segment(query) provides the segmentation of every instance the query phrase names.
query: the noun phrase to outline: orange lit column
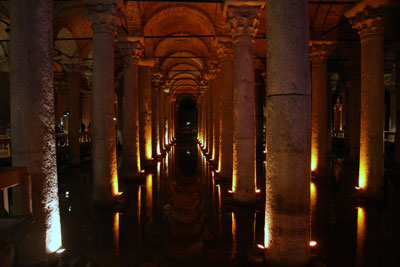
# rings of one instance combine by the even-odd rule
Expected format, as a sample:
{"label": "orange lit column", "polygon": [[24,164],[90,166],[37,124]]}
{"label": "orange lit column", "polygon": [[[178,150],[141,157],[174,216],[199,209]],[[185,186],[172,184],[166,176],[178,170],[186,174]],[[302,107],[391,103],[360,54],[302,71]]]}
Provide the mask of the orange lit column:
{"label": "orange lit column", "polygon": [[220,131],[220,162],[219,169],[221,178],[232,178],[233,148],[233,53],[232,40],[228,39],[219,39],[217,43],[218,53],[220,61],[221,74],[221,88]]}
{"label": "orange lit column", "polygon": [[[13,0],[9,2],[10,10],[11,35],[10,50],[10,68],[12,69],[10,77],[10,89],[11,143],[12,166],[26,166],[31,177],[32,203],[34,223],[29,226],[29,234],[17,243],[15,254],[16,256],[14,264],[19,265],[35,265],[45,259],[46,254],[56,251],[61,245],[61,231],[59,207],[57,169],[56,162],[54,104],[52,49],[53,41],[53,29],[52,24],[53,4],[51,0],[23,1]],[[20,185],[13,189],[13,203],[11,211],[13,215],[28,215],[32,210],[26,210],[26,193]]]}
{"label": "orange lit column", "polygon": [[219,134],[219,120],[220,92],[219,94],[220,86],[220,80],[218,76],[220,70],[218,65],[218,61],[211,61],[209,68],[209,72],[208,74],[210,90],[212,93],[212,99],[211,97],[212,105],[212,113],[210,114],[212,118],[212,144],[210,157],[213,162],[215,166],[218,166],[218,162]]}
{"label": "orange lit column", "polygon": [[197,122],[198,120],[197,127],[198,130],[197,135],[198,140],[202,140],[202,136],[201,132],[202,126],[202,99],[201,95],[199,95],[196,100],[197,100],[198,113],[196,114],[198,115]]}
{"label": "orange lit column", "polygon": [[308,266],[310,254],[309,244],[310,240],[310,183],[311,135],[311,88],[309,54],[308,6],[307,1],[299,0],[268,0],[266,4],[267,28],[267,87],[266,142],[267,159],[266,166],[266,198],[265,235],[266,257],[272,266]]}
{"label": "orange lit column", "polygon": [[165,109],[164,115],[165,127],[166,135],[165,140],[165,144],[168,145],[170,144],[170,121],[169,117],[170,111],[170,90],[169,88],[166,88],[164,92],[165,92],[165,96],[164,111]]}
{"label": "orange lit column", "polygon": [[334,42],[330,41],[314,41],[310,41],[310,58],[312,69],[312,113],[311,127],[312,131],[311,134],[312,138],[311,145],[311,170],[315,176],[324,176],[328,175],[328,120],[328,98],[327,91],[328,93],[327,84],[327,58],[334,48]]}
{"label": "orange lit column", "polygon": [[140,152],[141,166],[143,167],[148,164],[149,164],[152,158],[152,101],[151,97],[152,93],[151,74],[151,68],[147,66],[139,66],[139,117],[139,132],[140,140],[139,138],[140,146]]}
{"label": "orange lit column", "polygon": [[158,119],[159,125],[159,138],[160,152],[163,156],[164,155],[165,143],[165,131],[164,112],[165,112],[164,107],[164,86],[160,86],[158,90],[159,108],[158,107],[159,115],[159,121]]}
{"label": "orange lit column", "polygon": [[161,82],[161,77],[163,76],[159,73],[154,73],[156,74],[152,74],[152,89],[151,93],[152,101],[152,134],[152,152],[153,158],[155,158],[160,155],[159,133],[160,129],[159,128],[159,102],[158,93]]}
{"label": "orange lit column", "polygon": [[79,58],[74,58],[65,62],[64,62],[63,66],[67,73],[68,81],[68,112],[69,110],[68,119],[68,160],[70,165],[75,165],[75,166],[80,164],[80,145],[79,141],[80,121],[80,110],[79,101],[81,82],[81,67],[82,63]]}
{"label": "orange lit column", "polygon": [[132,42],[128,42],[127,40],[123,40],[120,45],[120,49],[123,54],[124,79],[123,92],[123,116],[122,120],[123,130],[122,134],[123,146],[122,154],[123,172],[124,179],[130,179],[139,174],[141,166],[140,165],[139,131],[139,110],[138,87],[138,59],[143,55],[142,42],[143,41],[139,40]]}
{"label": "orange lit column", "polygon": [[93,201],[98,205],[110,205],[112,201],[113,196],[118,193],[117,160],[116,157],[116,141],[115,122],[113,119],[115,115],[114,106],[114,38],[116,27],[116,17],[117,9],[116,4],[93,4],[91,5],[86,5],[86,11],[92,24],[93,34],[93,63],[91,115],[92,150],[93,170]]}
{"label": "orange lit column", "polygon": [[[254,52],[253,44],[260,10],[260,6],[229,6],[228,3],[227,14],[233,38],[234,60],[234,80],[233,103],[233,178],[232,182],[233,200],[237,202],[246,203],[250,203],[255,202],[256,198],[255,168],[256,164],[255,149],[255,86],[254,61],[253,63]],[[261,6],[265,2],[260,2]]]}
{"label": "orange lit column", "polygon": [[381,196],[383,188],[384,156],[383,144],[384,118],[383,63],[383,39],[382,10],[366,7],[360,13],[357,9],[354,15],[351,10],[344,15],[351,17],[350,21],[353,27],[357,29],[360,36],[361,46],[361,109],[360,132],[360,151],[359,174],[359,186],[363,191],[365,197],[374,199]]}
{"label": "orange lit column", "polygon": [[211,85],[213,82],[209,80],[208,82],[207,99],[207,149],[207,153],[208,159],[212,159],[213,145],[213,97],[214,93],[213,90],[213,86]]}
{"label": "orange lit column", "polygon": [[[207,124],[208,118],[208,85],[201,84],[202,96],[203,100],[202,103],[203,107],[202,111],[203,115],[202,117],[203,123],[202,122],[203,141],[203,145],[205,149],[207,149],[208,145],[208,122]],[[207,150],[205,150],[206,153]]]}

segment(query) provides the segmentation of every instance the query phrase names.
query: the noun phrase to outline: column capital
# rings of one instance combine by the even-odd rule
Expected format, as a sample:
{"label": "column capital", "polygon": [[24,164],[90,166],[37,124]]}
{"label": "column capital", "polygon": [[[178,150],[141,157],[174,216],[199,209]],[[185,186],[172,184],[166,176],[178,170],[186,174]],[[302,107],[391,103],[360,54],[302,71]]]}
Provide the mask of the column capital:
{"label": "column capital", "polygon": [[319,62],[327,60],[328,56],[333,52],[336,46],[336,42],[332,41],[324,40],[310,40],[309,42],[310,50],[309,54],[311,63],[312,62]]}
{"label": "column capital", "polygon": [[162,79],[163,75],[160,73],[153,73],[151,77],[151,79],[153,87],[159,88],[162,83]]}
{"label": "column capital", "polygon": [[233,38],[236,38],[240,36],[245,36],[249,35],[253,37],[256,35],[259,22],[259,17],[261,10],[265,5],[265,1],[257,1],[253,2],[241,1],[227,1],[224,6],[224,13],[228,21]]}
{"label": "column capital", "polygon": [[144,54],[143,37],[137,37],[137,39],[136,40],[127,38],[118,38],[118,47],[122,54],[124,58],[124,64],[126,60],[127,61],[131,62],[132,61],[136,61],[136,62],[141,58],[142,58]]}
{"label": "column capital", "polygon": [[231,38],[221,37],[217,37],[215,42],[216,44],[217,51],[218,57],[221,60],[233,60],[233,45],[232,40]]}
{"label": "column capital", "polygon": [[69,73],[73,73],[80,72],[83,70],[84,63],[82,58],[78,57],[68,58],[64,57],[61,61],[61,63],[65,72]]}
{"label": "column capital", "polygon": [[114,34],[118,25],[117,14],[118,12],[117,7],[118,1],[110,1],[106,2],[86,0],[84,2],[85,6],[85,12],[89,19],[92,25],[92,29],[95,34],[100,32]]}
{"label": "column capital", "polygon": [[371,36],[376,35],[383,35],[383,9],[379,7],[377,8],[373,8],[367,5],[363,10],[357,13],[352,17],[350,19],[350,23],[354,29],[356,29],[361,39],[365,39]]}
{"label": "column capital", "polygon": [[208,71],[205,75],[205,79],[208,80],[208,81],[217,79],[217,75],[220,73],[219,62],[215,60],[210,60],[208,64]]}

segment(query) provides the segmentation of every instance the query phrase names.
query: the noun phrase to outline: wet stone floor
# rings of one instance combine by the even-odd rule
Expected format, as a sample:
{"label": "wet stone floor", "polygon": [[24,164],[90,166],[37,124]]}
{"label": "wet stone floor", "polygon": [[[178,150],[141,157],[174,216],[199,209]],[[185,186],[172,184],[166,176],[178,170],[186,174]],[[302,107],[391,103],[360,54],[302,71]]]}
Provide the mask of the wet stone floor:
{"label": "wet stone floor", "polygon": [[[266,266],[268,261],[263,258],[264,251],[257,246],[264,243],[264,198],[262,191],[259,196],[260,202],[254,207],[238,207],[230,204],[230,182],[221,180],[215,177],[194,138],[183,138],[174,145],[163,160],[158,161],[152,172],[146,172],[142,178],[132,181],[119,180],[119,187],[123,194],[123,201],[118,209],[101,209],[92,207],[91,200],[90,164],[82,165],[79,169],[59,168],[59,188],[63,246],[66,250],[60,257],[57,266],[251,266]],[[318,244],[311,248],[312,257],[310,266],[400,266],[400,191],[398,186],[389,186],[386,203],[366,204],[355,200],[353,193],[354,166],[342,164],[336,178],[313,179],[311,185],[311,217],[312,239]]]}

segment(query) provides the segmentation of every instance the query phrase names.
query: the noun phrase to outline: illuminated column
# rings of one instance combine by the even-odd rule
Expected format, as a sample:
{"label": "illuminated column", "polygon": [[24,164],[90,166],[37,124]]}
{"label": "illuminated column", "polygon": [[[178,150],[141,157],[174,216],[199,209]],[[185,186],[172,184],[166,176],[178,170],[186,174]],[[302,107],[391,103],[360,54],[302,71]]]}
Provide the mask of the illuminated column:
{"label": "illuminated column", "polygon": [[123,166],[123,174],[125,179],[131,179],[140,172],[140,161],[139,138],[139,110],[138,87],[138,59],[143,55],[142,40],[139,39],[131,42],[125,40],[119,45],[124,57],[123,60],[124,75],[123,96],[123,116],[122,120],[123,130],[122,134],[123,146],[122,154]]}
{"label": "illuminated column", "polygon": [[232,40],[228,39],[218,39],[217,45],[221,71],[221,88],[220,131],[220,160],[219,169],[221,178],[232,178],[233,148],[233,72],[233,53]]}
{"label": "illuminated column", "polygon": [[197,134],[197,138],[200,140],[202,140],[202,136],[201,132],[202,126],[202,99],[201,95],[199,95],[196,100],[197,100],[198,113],[196,114],[198,115],[197,122],[198,120],[197,127],[198,130]]}
{"label": "illuminated column", "polygon": [[139,109],[140,115],[139,119],[140,131],[139,130],[140,136],[140,142],[141,166],[143,167],[151,161],[152,157],[152,101],[151,97],[152,93],[151,74],[151,68],[147,66],[139,66]]}
{"label": "illuminated column", "polygon": [[164,108],[165,112],[164,112],[165,130],[165,135],[166,133],[165,140],[165,144],[168,145],[169,145],[170,141],[170,122],[169,117],[170,111],[169,106],[170,108],[170,99],[169,88],[168,88],[164,90],[165,94],[165,99]]}
{"label": "illuminated column", "polygon": [[152,89],[151,94],[152,102],[151,100],[152,110],[152,152],[153,158],[157,158],[156,157],[161,155],[161,153],[159,141],[159,135],[160,131],[159,126],[159,99],[158,92],[160,89],[161,80],[162,76],[160,73],[154,73],[156,74],[152,74]]}
{"label": "illuminated column", "polygon": [[213,93],[214,86],[210,85],[214,82],[208,81],[209,87],[208,85],[207,96],[207,145],[207,153],[208,159],[212,159],[213,139],[213,101],[214,91]]}
{"label": "illuminated column", "polygon": [[400,54],[397,54],[396,59],[396,78],[395,87],[396,93],[395,91],[396,97],[396,125],[395,146],[395,161],[396,163],[400,163]]}
{"label": "illuminated column", "polygon": [[218,162],[219,156],[218,158],[219,140],[219,129],[220,95],[220,79],[218,76],[220,70],[218,65],[218,61],[211,61],[209,68],[209,72],[207,75],[209,80],[210,92],[212,92],[211,102],[212,106],[212,113],[209,115],[212,119],[212,126],[211,133],[212,145],[210,153],[210,157],[215,165],[218,166]]}
{"label": "illuminated column", "polygon": [[312,131],[311,134],[312,138],[311,145],[311,171],[318,176],[324,176],[328,175],[328,133],[328,96],[327,81],[327,58],[334,48],[334,42],[330,41],[314,41],[310,41],[310,59],[312,67],[312,113],[311,127]]}
{"label": "illuminated column", "polygon": [[[34,221],[29,227],[29,233],[17,244],[15,264],[20,265],[36,265],[45,258],[46,254],[56,251],[61,245],[61,232],[59,208],[55,138],[53,75],[52,51],[53,33],[52,23],[53,5],[51,0],[25,1],[11,0],[10,5],[11,36],[10,49],[10,68],[12,69],[10,78],[11,116],[12,166],[26,166],[31,177],[32,202]],[[27,215],[30,211],[23,209],[26,205],[23,189],[17,186],[13,195],[13,215]]]}
{"label": "illuminated column", "polygon": [[310,183],[311,135],[311,86],[309,62],[309,49],[308,10],[307,1],[299,0],[268,0],[266,4],[267,26],[267,74],[268,78],[266,128],[266,149],[267,153],[266,172],[266,198],[265,235],[266,257],[272,266],[308,266],[310,251],[309,247],[310,237]]}
{"label": "illuminated column", "polygon": [[164,86],[163,86],[158,89],[159,107],[159,139],[160,149],[160,153],[164,154],[165,144],[165,130],[164,111],[165,113],[164,104]]}
{"label": "illuminated column", "polygon": [[90,102],[91,96],[90,92],[86,92],[81,94],[82,108],[81,112],[82,116],[82,120],[86,127],[86,132],[88,129],[88,128],[90,121]]}
{"label": "illuminated column", "polygon": [[[203,85],[205,84],[201,85],[201,86],[203,93],[202,97],[203,99],[202,104],[203,102],[203,110],[202,108],[203,115],[203,119],[202,117],[203,123],[203,130],[202,128],[203,134],[203,142],[204,148],[206,148],[207,150],[208,144],[208,102],[208,85]],[[206,149],[205,152],[207,151]]]}
{"label": "illuminated column", "polygon": [[384,155],[383,130],[384,132],[384,101],[383,78],[383,37],[382,10],[367,7],[360,11],[357,9],[348,11],[345,15],[350,18],[351,25],[358,31],[360,36],[361,48],[361,110],[360,133],[360,152],[359,175],[359,188],[361,188],[365,197],[374,199],[380,197],[383,189]]}
{"label": "illuminated column", "polygon": [[79,141],[80,123],[80,102],[79,100],[81,84],[81,77],[82,79],[81,69],[82,63],[79,58],[74,58],[70,60],[63,63],[63,67],[67,73],[68,81],[68,112],[69,110],[68,119],[68,152],[69,157],[68,159],[70,165],[80,165],[80,145]]}
{"label": "illuminated column", "polygon": [[258,18],[261,7],[266,2],[260,2],[259,6],[230,6],[228,1],[227,15],[233,38],[234,60],[233,120],[233,177],[232,184],[233,198],[235,202],[250,203],[255,202],[256,198],[256,178],[255,169],[256,165],[255,144],[255,79],[253,58],[254,54],[253,42],[257,30]]}
{"label": "illuminated column", "polygon": [[87,14],[92,24],[93,34],[93,64],[91,116],[92,153],[93,167],[93,201],[98,205],[111,205],[112,199],[118,192],[117,162],[116,153],[116,141],[115,122],[113,119],[115,115],[114,104],[114,38],[116,26],[116,17],[117,9],[116,4],[89,4],[85,6]]}

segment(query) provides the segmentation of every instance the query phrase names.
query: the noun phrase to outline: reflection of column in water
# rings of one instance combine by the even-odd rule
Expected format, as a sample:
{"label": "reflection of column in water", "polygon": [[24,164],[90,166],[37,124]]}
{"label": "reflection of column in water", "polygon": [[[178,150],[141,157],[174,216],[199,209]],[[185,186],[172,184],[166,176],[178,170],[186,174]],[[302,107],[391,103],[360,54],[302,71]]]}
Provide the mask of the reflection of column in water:
{"label": "reflection of column in water", "polygon": [[113,234],[115,249],[116,255],[120,254],[119,253],[119,218],[120,220],[119,216],[120,216],[119,212],[117,212],[114,214],[113,223]]}
{"label": "reflection of column in water", "polygon": [[221,239],[222,233],[222,216],[221,211],[222,213],[221,206],[221,188],[219,184],[215,185],[217,186],[218,202],[218,218],[219,232],[219,236]]}
{"label": "reflection of column in water", "polygon": [[317,191],[316,186],[312,181],[310,184],[310,208],[311,226],[311,240],[315,240],[315,231],[313,231],[313,227],[315,227],[316,219],[316,213],[317,195]]}
{"label": "reflection of column in water", "polygon": [[145,200],[146,212],[146,216],[148,216],[151,223],[152,220],[153,210],[153,187],[152,174],[148,174],[146,178],[146,195]]}
{"label": "reflection of column in water", "polygon": [[232,246],[231,255],[231,259],[235,259],[236,258],[237,250],[237,226],[235,214],[234,212],[231,213],[232,219]]}
{"label": "reflection of column in water", "polygon": [[141,209],[142,199],[141,195],[142,191],[142,187],[143,186],[139,185],[138,190],[138,199],[137,214],[138,236],[138,244],[140,248],[141,246],[141,213]]}
{"label": "reflection of column in water", "polygon": [[257,216],[257,212],[254,212],[254,216],[253,231],[253,246],[257,245],[256,244],[256,228]]}
{"label": "reflection of column in water", "polygon": [[357,220],[357,243],[356,262],[357,262],[356,266],[364,266],[364,258],[363,260],[364,252],[365,240],[366,228],[366,224],[365,211],[362,207],[358,207]]}

